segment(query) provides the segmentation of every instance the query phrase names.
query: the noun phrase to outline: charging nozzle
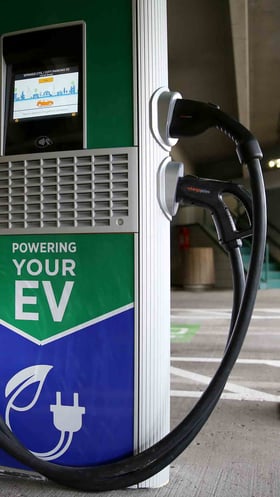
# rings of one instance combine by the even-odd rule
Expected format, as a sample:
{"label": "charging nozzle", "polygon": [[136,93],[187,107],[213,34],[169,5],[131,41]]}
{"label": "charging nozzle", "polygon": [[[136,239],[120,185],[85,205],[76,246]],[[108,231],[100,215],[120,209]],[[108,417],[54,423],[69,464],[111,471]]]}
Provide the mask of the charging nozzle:
{"label": "charging nozzle", "polygon": [[[219,106],[211,103],[206,103],[198,101],[179,98],[175,102],[172,99],[172,108],[169,109],[169,115],[172,110],[172,116],[168,122],[168,129],[167,134],[170,140],[177,138],[189,136],[194,136],[202,133],[211,127],[215,127],[231,138],[235,142],[237,155],[241,164],[247,163],[248,159],[256,158],[261,159],[263,155],[258,142],[249,130],[232,117],[222,111]],[[163,101],[161,104],[161,98],[166,102],[167,97],[164,94],[159,97],[158,107],[163,106]]]}
{"label": "charging nozzle", "polygon": [[[242,239],[252,235],[252,226],[251,222],[252,216],[252,204],[250,195],[246,189],[241,185],[230,182],[226,182],[201,178],[194,176],[189,175],[179,178],[177,186],[176,201],[181,205],[195,205],[210,210],[217,232],[219,242],[227,250],[242,246]],[[248,222],[248,228],[244,230],[237,229],[229,208],[226,203],[224,198],[226,194],[230,194],[237,198],[244,206],[247,214]]]}

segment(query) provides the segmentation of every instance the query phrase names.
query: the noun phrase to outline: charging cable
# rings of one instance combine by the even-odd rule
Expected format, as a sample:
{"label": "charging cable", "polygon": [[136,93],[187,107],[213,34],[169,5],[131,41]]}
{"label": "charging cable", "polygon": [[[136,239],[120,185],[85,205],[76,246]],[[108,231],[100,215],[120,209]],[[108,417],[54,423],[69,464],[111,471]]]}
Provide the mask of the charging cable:
{"label": "charging cable", "polygon": [[[173,461],[192,441],[206,422],[216,405],[220,397],[243,344],[253,311],[263,263],[266,238],[266,200],[260,161],[262,153],[257,141],[251,133],[237,121],[222,111],[215,105],[189,100],[177,99],[174,104],[168,132],[171,139],[200,134],[210,127],[216,127],[235,142],[237,155],[240,163],[247,165],[251,184],[252,208],[246,199],[243,204],[248,206],[247,212],[252,213],[250,232],[252,236],[251,258],[245,282],[239,254],[240,250],[239,241],[244,233],[236,230],[228,213],[220,202],[220,196],[215,189],[215,184],[210,185],[215,191],[212,208],[220,239],[228,247],[233,270],[234,294],[234,301],[228,341],[226,345],[223,357],[210,383],[194,407],[181,423],[161,440],[141,453],[115,462],[93,467],[81,467],[63,466],[42,460],[27,450],[13,434],[1,417],[0,420],[0,447],[24,464],[54,481],[68,487],[86,491],[101,491],[118,489],[130,486],[145,480],[157,473]],[[182,178],[178,184],[176,197],[179,202],[194,201],[194,190],[188,189],[191,180]],[[227,217],[226,223],[220,221]],[[241,195],[240,190],[234,192]],[[196,179],[196,184],[202,184]],[[203,182],[205,189],[207,184]]]}

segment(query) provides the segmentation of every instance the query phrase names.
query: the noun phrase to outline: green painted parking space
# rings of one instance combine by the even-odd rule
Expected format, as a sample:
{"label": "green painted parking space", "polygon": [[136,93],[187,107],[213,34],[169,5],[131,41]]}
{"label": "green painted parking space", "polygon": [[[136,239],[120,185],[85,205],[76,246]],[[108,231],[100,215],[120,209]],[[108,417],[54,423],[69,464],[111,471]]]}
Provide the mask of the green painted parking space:
{"label": "green painted parking space", "polygon": [[172,325],[171,328],[171,341],[172,343],[185,342],[190,342],[195,335],[198,331],[201,325],[197,324],[181,324],[179,325]]}

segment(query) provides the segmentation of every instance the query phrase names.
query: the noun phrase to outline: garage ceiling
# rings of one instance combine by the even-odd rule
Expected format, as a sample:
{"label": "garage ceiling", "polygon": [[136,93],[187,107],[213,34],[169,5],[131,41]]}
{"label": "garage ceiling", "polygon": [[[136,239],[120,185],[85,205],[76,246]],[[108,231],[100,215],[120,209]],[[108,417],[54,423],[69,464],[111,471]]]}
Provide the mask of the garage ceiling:
{"label": "garage ceiling", "polygon": [[[219,104],[223,110],[239,120],[254,133],[259,141],[264,153],[263,167],[266,168],[267,159],[280,155],[280,98],[280,0],[167,0],[168,12],[169,85],[170,90],[179,92],[186,98]],[[227,138],[217,131],[213,129],[197,137],[181,139],[172,151],[174,158],[183,161],[191,172],[208,177],[233,178],[242,176],[242,169],[237,163],[233,144]]]}

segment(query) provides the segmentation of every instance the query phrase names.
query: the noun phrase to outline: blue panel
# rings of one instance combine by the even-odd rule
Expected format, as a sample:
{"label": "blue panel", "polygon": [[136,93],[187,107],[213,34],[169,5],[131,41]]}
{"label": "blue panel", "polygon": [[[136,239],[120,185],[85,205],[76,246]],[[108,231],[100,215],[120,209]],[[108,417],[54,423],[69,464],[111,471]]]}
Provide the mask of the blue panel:
{"label": "blue panel", "polygon": [[[133,449],[134,381],[134,310],[130,309],[106,320],[64,337],[45,345],[37,345],[3,326],[0,326],[1,336],[0,361],[1,366],[0,385],[0,412],[9,421],[13,431],[29,450],[39,453],[45,459],[64,465],[91,465],[123,457],[132,453]],[[18,467],[24,467],[4,453],[0,451],[0,465]],[[60,410],[55,407],[58,399],[65,406],[72,406],[76,403],[74,408],[64,407]],[[60,433],[64,427],[65,434]]]}

